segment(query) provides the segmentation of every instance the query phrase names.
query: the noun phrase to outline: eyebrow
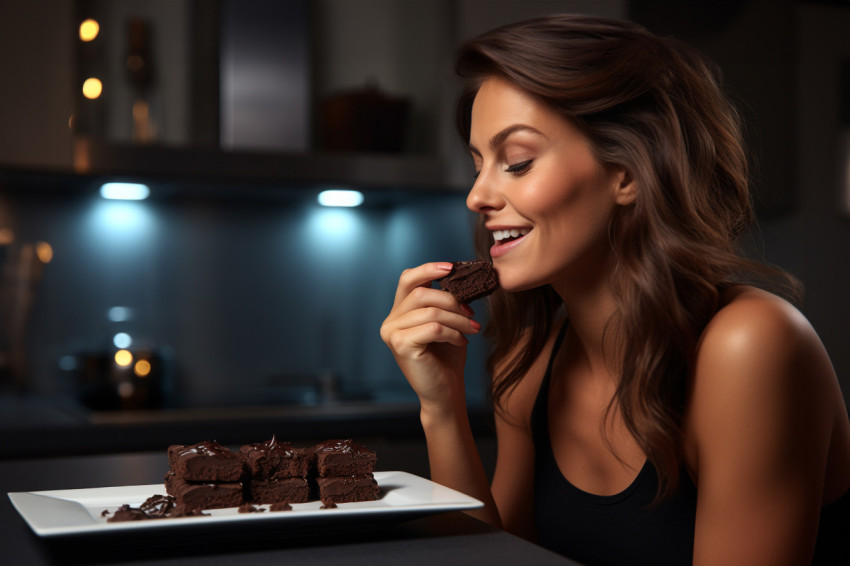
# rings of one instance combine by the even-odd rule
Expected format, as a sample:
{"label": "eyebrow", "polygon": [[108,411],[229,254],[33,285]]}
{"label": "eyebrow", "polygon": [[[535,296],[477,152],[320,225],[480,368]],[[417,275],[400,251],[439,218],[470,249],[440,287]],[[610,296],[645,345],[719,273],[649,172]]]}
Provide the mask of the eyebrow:
{"label": "eyebrow", "polygon": [[[527,131],[541,136],[545,138],[546,136],[536,129],[530,126],[522,124],[516,124],[507,127],[497,133],[490,139],[489,144],[491,150],[496,150],[511,135],[520,131]],[[474,153],[480,156],[481,154],[479,150],[472,144],[468,144],[469,150]]]}

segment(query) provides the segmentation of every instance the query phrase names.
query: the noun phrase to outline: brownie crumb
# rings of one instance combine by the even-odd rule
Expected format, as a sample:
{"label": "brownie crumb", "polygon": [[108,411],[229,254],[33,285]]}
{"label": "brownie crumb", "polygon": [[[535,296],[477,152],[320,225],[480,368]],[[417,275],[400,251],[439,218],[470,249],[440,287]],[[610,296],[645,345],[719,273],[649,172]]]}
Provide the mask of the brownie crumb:
{"label": "brownie crumb", "polygon": [[282,511],[291,511],[292,509],[291,504],[284,502],[279,502],[271,505],[269,510],[273,512]]}
{"label": "brownie crumb", "polygon": [[206,513],[199,509],[194,509],[184,506],[179,505],[174,507],[169,516],[172,517],[184,517],[205,516],[209,516],[209,513]]}
{"label": "brownie crumb", "polygon": [[143,511],[141,509],[132,507],[127,504],[123,504],[114,513],[112,517],[108,518],[106,522],[120,522],[144,520],[149,519],[148,515]]}
{"label": "brownie crumb", "polygon": [[262,507],[257,507],[250,503],[246,503],[238,507],[238,513],[253,513],[262,512],[266,509],[260,508]]}

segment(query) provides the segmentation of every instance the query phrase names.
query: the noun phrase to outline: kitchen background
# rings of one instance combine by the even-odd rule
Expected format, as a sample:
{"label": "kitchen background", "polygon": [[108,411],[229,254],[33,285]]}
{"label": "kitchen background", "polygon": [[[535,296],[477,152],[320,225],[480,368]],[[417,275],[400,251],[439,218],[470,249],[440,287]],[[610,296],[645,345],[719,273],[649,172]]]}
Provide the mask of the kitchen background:
{"label": "kitchen background", "polygon": [[[760,224],[748,240],[751,253],[790,270],[808,287],[804,311],[822,337],[850,399],[850,33],[850,6],[844,1],[484,0],[333,0],[278,2],[267,0],[1,0],[0,5],[0,259],[3,277],[0,310],[0,383],[5,425],[31,411],[27,399],[104,414],[120,410],[322,405],[330,403],[413,404],[415,399],[378,334],[402,269],[427,261],[471,258],[471,218],[463,205],[472,170],[453,129],[451,55],[459,41],[502,23],[553,12],[572,11],[635,19],[658,33],[675,35],[699,45],[723,67],[734,94],[741,99],[758,165],[755,181]],[[473,407],[485,407],[484,344],[473,337],[468,364],[468,400]],[[144,182],[151,196],[141,201],[105,200],[98,193],[101,184],[116,181]],[[315,198],[325,188],[358,188],[366,197],[358,208],[322,208]],[[78,26],[88,17],[101,24],[95,40],[81,41]],[[80,86],[90,76],[101,79],[102,95],[86,99]],[[123,348],[135,357],[127,366],[116,365],[114,355]]]}

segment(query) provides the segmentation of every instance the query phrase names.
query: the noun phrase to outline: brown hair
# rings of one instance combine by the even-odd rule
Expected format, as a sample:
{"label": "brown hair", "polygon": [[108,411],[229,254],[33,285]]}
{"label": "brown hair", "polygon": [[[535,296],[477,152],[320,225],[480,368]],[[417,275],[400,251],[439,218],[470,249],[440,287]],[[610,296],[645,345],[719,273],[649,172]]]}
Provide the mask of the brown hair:
{"label": "brown hair", "polygon": [[[469,140],[472,102],[483,80],[499,76],[533,95],[579,128],[588,138],[595,156],[603,165],[623,167],[637,183],[638,193],[633,207],[619,207],[608,229],[613,256],[610,279],[618,306],[605,331],[606,354],[621,378],[609,411],[616,405],[629,429],[659,474],[659,496],[668,495],[676,488],[683,463],[682,430],[689,378],[700,334],[718,308],[720,292],[735,282],[766,283],[778,276],[784,276],[786,296],[799,291],[798,283],[778,270],[743,258],[736,241],[753,220],[745,148],[738,112],[722,91],[718,70],[695,50],[674,39],[661,38],[630,22],[572,15],[556,15],[504,26],[466,42],[458,51],[455,70],[465,83],[457,105],[458,128],[465,142]],[[538,357],[555,321],[561,300],[549,286],[519,293],[496,292],[490,299],[490,321],[486,331],[493,348],[487,364],[492,377],[491,396],[496,410]],[[489,236],[481,224],[476,232],[478,255],[488,258]]]}

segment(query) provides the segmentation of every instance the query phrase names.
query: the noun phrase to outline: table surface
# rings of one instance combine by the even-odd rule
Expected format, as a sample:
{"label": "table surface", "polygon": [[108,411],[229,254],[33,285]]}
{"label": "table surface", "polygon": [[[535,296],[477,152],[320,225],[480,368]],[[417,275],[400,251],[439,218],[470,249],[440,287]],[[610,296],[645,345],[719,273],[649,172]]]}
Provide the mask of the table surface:
{"label": "table surface", "polygon": [[0,461],[0,555],[6,564],[113,564],[130,563],[134,565],[245,564],[335,564],[404,565],[501,564],[569,565],[574,563],[526,541],[485,524],[460,512],[443,513],[396,524],[362,525],[287,533],[199,528],[195,531],[140,531],[48,539],[36,536],[14,508],[6,494],[10,492],[152,484],[161,482],[168,461],[162,453],[129,453],[93,456]]}

